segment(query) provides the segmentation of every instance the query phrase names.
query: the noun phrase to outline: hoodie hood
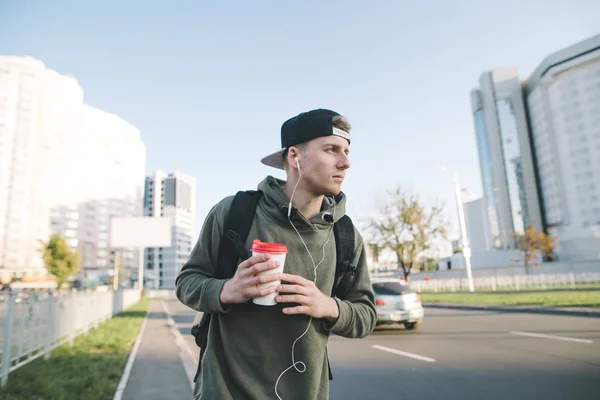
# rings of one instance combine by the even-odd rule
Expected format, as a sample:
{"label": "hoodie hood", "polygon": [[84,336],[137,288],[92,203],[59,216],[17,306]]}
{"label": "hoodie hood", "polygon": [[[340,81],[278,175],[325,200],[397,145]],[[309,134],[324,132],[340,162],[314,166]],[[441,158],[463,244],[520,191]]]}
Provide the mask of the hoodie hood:
{"label": "hoodie hood", "polygon": [[[332,226],[337,221],[344,216],[346,199],[345,194],[341,191],[336,197],[324,197],[320,212],[309,219],[304,216],[293,206],[290,218],[297,229],[305,229],[324,228]],[[258,189],[263,192],[264,201],[260,201],[260,206],[264,207],[266,213],[273,217],[282,225],[289,226],[288,213],[289,200],[283,190],[286,181],[268,176],[258,185]]]}

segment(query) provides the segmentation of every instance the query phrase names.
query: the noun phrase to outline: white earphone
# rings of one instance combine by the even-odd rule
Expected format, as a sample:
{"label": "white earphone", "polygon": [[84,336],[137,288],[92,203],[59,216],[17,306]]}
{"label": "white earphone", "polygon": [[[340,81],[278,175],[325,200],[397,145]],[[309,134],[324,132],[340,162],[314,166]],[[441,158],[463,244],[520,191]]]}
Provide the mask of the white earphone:
{"label": "white earphone", "polygon": [[[292,209],[292,200],[299,182],[299,179],[292,192],[288,207],[288,219],[290,218]],[[297,156],[295,156],[294,159],[295,160],[298,171],[301,178],[301,174],[299,160]],[[291,219],[290,222],[291,224]]]}
{"label": "white earphone", "polygon": [[[317,282],[317,269],[323,262],[325,258],[325,248],[332,236],[333,228],[333,223],[329,228],[329,233],[327,239],[323,245],[322,250],[322,257],[318,264],[315,260],[298,229],[294,225],[291,218],[292,202],[296,189],[301,179],[298,179],[292,193],[288,207],[288,220],[290,224],[295,231],[303,245],[313,265],[314,279],[313,281],[316,286]],[[291,349],[291,358],[292,364],[282,371],[275,382],[274,388],[276,396],[279,400],[283,400],[279,394],[277,388],[281,379],[289,370],[294,369],[301,374],[307,370],[307,366],[303,361],[295,360],[295,349],[296,343],[306,335],[310,328],[313,320],[311,315],[306,328],[300,336],[294,340]],[[335,214],[335,199],[333,199],[333,213],[323,214],[323,219],[328,223],[328,216],[333,221],[333,217]],[[299,172],[301,175],[298,157],[294,157]]]}

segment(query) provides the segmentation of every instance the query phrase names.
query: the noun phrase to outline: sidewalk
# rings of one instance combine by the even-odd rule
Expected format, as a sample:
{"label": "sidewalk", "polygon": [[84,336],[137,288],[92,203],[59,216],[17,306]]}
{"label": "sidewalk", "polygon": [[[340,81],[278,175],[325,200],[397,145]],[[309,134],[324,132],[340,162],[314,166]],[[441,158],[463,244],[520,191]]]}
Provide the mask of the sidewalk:
{"label": "sidewalk", "polygon": [[564,315],[590,317],[600,318],[600,308],[576,307],[558,307],[536,306],[529,306],[509,305],[505,306],[501,305],[478,305],[464,304],[442,303],[434,303],[428,302],[423,304],[423,306],[429,308],[443,308],[452,309],[471,310],[490,311],[509,312],[530,313],[556,315]]}
{"label": "sidewalk", "polygon": [[191,400],[192,396],[191,384],[183,364],[181,355],[182,349],[178,345],[170,325],[170,319],[160,300],[154,300],[150,308],[141,338],[122,397],[117,393],[114,400],[164,400],[168,399],[179,400]]}

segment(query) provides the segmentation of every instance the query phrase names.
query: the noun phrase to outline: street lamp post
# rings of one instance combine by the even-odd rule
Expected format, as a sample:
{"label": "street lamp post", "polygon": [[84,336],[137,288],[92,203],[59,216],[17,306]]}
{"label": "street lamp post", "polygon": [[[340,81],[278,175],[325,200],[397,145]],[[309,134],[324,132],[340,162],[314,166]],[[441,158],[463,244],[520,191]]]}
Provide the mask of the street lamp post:
{"label": "street lamp post", "polygon": [[[462,199],[462,194],[459,182],[457,173],[455,171],[453,174],[453,179],[455,184],[455,188],[458,212],[461,235],[462,245],[462,252],[465,259],[469,289],[470,292],[474,292],[474,287],[472,275],[471,264],[471,250],[468,238],[466,229],[466,225],[464,213],[464,207]],[[441,168],[446,172],[448,172],[447,168],[443,167]]]}
{"label": "street lamp post", "polygon": [[119,270],[120,256],[118,251],[115,251],[114,255],[113,276],[113,290],[116,291],[119,289],[119,281],[121,278],[119,275]]}
{"label": "street lamp post", "polygon": [[467,273],[469,289],[470,292],[474,292],[474,287],[471,268],[471,250],[466,230],[466,224],[464,214],[464,206],[462,200],[462,195],[461,190],[458,179],[457,173],[455,171],[453,178],[454,178],[456,194],[458,206],[459,219],[460,225],[462,242],[463,248],[462,250],[465,261]]}

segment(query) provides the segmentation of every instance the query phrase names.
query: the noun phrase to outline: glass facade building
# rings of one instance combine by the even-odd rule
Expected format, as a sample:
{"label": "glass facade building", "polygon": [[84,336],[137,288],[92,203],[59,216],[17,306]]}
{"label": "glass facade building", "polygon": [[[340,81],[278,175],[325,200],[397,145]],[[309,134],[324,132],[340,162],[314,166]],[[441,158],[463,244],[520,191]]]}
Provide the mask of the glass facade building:
{"label": "glass facade building", "polygon": [[471,91],[471,100],[479,159],[484,201],[491,245],[489,250],[494,249],[512,250],[516,248],[514,235],[523,233],[530,224],[541,230],[543,224],[539,209],[539,200],[536,183],[534,164],[531,154],[527,118],[523,101],[522,86],[515,69],[499,69],[482,74],[479,87]]}

